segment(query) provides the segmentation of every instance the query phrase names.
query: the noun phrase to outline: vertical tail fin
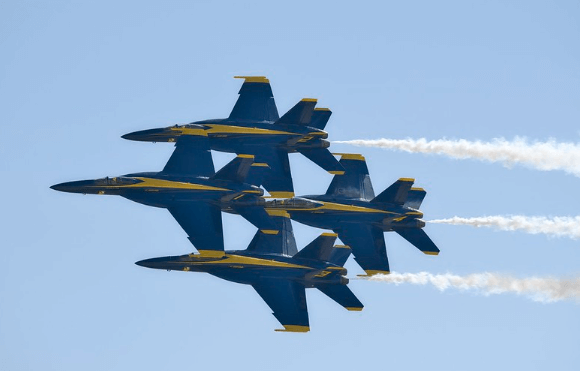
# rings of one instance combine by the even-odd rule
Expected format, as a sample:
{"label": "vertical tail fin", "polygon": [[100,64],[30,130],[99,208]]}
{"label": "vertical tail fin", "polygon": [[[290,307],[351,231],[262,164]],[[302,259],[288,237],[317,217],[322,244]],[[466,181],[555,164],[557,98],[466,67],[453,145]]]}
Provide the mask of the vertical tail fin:
{"label": "vertical tail fin", "polygon": [[311,121],[308,125],[308,126],[323,130],[328,122],[331,115],[332,115],[332,111],[330,109],[326,108],[315,108],[312,115],[311,120]]}
{"label": "vertical tail fin", "polygon": [[249,155],[243,154],[239,155],[227,164],[211,177],[211,179],[224,180],[235,181],[233,182],[243,183],[245,182],[249,171],[251,166],[254,161],[254,155]]}
{"label": "vertical tail fin", "polygon": [[294,256],[298,252],[290,219],[284,216],[271,216],[272,220],[276,225],[276,229],[272,230],[266,230],[262,229],[257,231],[254,237],[248,246],[247,251],[276,254],[281,254],[290,256]]}
{"label": "vertical tail fin", "polygon": [[334,249],[333,245],[338,235],[334,233],[323,233],[309,244],[298,252],[294,257],[304,259],[315,260],[328,261]]}
{"label": "vertical tail fin", "polygon": [[312,116],[317,100],[310,98],[304,98],[280,118],[276,123],[277,124],[305,125],[308,125],[311,121]]}
{"label": "vertical tail fin", "polygon": [[334,155],[341,155],[340,164],[344,167],[345,171],[343,175],[335,175],[325,195],[333,196],[334,198],[372,200],[375,196],[374,192],[365,158],[359,154],[337,154]]}
{"label": "vertical tail fin", "polygon": [[404,206],[409,207],[415,209],[419,209],[426,195],[426,191],[422,188],[411,188],[408,193],[407,199],[404,204]]}
{"label": "vertical tail fin", "polygon": [[386,189],[380,194],[378,196],[371,200],[371,202],[382,203],[391,203],[401,205],[403,205],[407,199],[410,190],[415,180],[411,178],[401,178]]}

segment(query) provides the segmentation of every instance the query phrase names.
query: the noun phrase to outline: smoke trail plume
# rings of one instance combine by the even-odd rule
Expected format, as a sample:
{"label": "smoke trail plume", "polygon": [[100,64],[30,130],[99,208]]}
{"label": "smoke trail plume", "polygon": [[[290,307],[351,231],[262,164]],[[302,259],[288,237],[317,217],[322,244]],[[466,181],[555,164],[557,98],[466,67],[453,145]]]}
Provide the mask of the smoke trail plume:
{"label": "smoke trail plume", "polygon": [[433,285],[442,292],[451,287],[462,291],[475,290],[486,295],[506,293],[513,293],[530,297],[533,301],[546,302],[554,302],[562,300],[574,300],[580,303],[580,277],[563,279],[549,277],[543,278],[536,277],[520,279],[505,275],[490,273],[481,273],[462,276],[450,274],[432,274],[425,272],[415,274],[411,273],[393,273],[386,275],[376,275],[365,279],[372,281],[391,283],[398,285],[402,283],[409,283],[417,285]]}
{"label": "smoke trail plume", "polygon": [[580,216],[572,217],[556,217],[552,218],[542,217],[529,217],[516,215],[514,216],[492,216],[469,218],[464,218],[456,216],[446,219],[431,220],[430,223],[436,223],[458,225],[467,225],[475,227],[488,227],[506,231],[510,231],[521,230],[527,233],[534,234],[545,234],[550,236],[565,237],[576,239],[580,239]]}
{"label": "smoke trail plume", "polygon": [[471,158],[486,161],[503,163],[507,168],[515,164],[520,164],[540,170],[561,170],[580,177],[580,144],[570,143],[558,143],[554,140],[530,143],[524,138],[516,137],[512,142],[502,138],[497,138],[490,142],[459,140],[438,140],[428,141],[423,138],[417,140],[411,139],[398,140],[394,139],[335,141],[334,143],[352,144],[357,146],[374,147],[389,149],[395,149],[413,153],[425,153],[440,154],[459,159],[466,159]]}

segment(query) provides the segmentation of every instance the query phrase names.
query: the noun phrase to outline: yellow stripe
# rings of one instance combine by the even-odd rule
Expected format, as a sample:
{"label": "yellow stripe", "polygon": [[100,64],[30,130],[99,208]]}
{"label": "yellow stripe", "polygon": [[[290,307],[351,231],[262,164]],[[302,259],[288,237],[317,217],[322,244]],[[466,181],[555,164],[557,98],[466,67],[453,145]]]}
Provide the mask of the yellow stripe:
{"label": "yellow stripe", "polygon": [[334,237],[338,237],[338,234],[334,233],[326,232],[324,233],[322,233],[321,236]]}
{"label": "yellow stripe", "polygon": [[276,192],[278,191],[271,191],[273,192],[269,192],[271,197],[274,198],[291,198],[295,196],[294,192],[286,192],[282,191]]}
{"label": "yellow stripe", "polygon": [[268,215],[273,216],[290,218],[290,216],[285,210],[281,209],[265,209]]}
{"label": "yellow stripe", "polygon": [[330,111],[330,109],[328,108],[316,108],[313,110],[318,111]]}
{"label": "yellow stripe", "polygon": [[399,178],[398,180],[402,182],[413,182],[416,180],[413,178]]}
{"label": "yellow stripe", "polygon": [[220,250],[198,250],[200,256],[205,257],[217,258],[225,256],[225,252]]}
{"label": "yellow stripe", "polygon": [[411,190],[416,191],[426,191],[422,188],[420,188],[412,187]]}
{"label": "yellow stripe", "polygon": [[269,80],[264,76],[234,76],[234,78],[245,79],[245,82],[250,83],[269,83]]}
{"label": "yellow stripe", "polygon": [[255,156],[253,155],[244,154],[240,154],[236,156],[239,158],[247,158],[254,159]]}
{"label": "yellow stripe", "polygon": [[423,251],[424,254],[429,255],[437,255],[440,253],[438,252],[433,252],[427,251]]}
{"label": "yellow stripe", "polygon": [[345,171],[328,171],[328,173],[335,175],[344,175]]}
{"label": "yellow stripe", "polygon": [[280,232],[277,230],[269,230],[261,229],[260,231],[265,234],[274,235],[276,235]]}
{"label": "yellow stripe", "polygon": [[349,311],[362,311],[363,309],[363,307],[344,307]]}
{"label": "yellow stripe", "polygon": [[309,326],[289,325],[283,325],[284,327],[284,329],[277,329],[274,331],[281,332],[300,332],[302,333],[309,332]]}
{"label": "yellow stripe", "polygon": [[346,245],[334,245],[334,248],[337,248],[350,249],[350,246]]}
{"label": "yellow stripe", "polygon": [[357,275],[360,277],[369,277],[378,274],[390,274],[390,272],[389,271],[373,270],[365,270],[366,275]]}
{"label": "yellow stripe", "polygon": [[338,153],[333,153],[333,155],[340,155],[341,157],[341,159],[348,160],[354,160],[365,161],[365,157],[360,154],[339,153]]}
{"label": "yellow stripe", "polygon": [[202,190],[215,191],[231,191],[228,189],[192,183],[181,182],[158,179],[141,177],[134,177],[133,179],[141,180],[141,182],[135,184],[123,185],[116,185],[94,186],[90,187],[103,188],[117,189],[124,188],[146,188],[150,187],[155,188],[178,189]]}
{"label": "yellow stripe", "polygon": [[266,163],[254,163],[250,166],[257,167],[268,167],[270,166]]}
{"label": "yellow stripe", "polygon": [[182,127],[173,127],[169,130],[175,131],[177,136],[178,135],[206,136],[209,134],[243,134],[266,135],[300,135],[300,134],[284,131],[259,128],[216,124],[206,124],[210,129],[202,129]]}
{"label": "yellow stripe", "polygon": [[[324,202],[322,206],[318,208],[308,210],[324,210],[347,211],[354,212],[374,213],[397,214],[392,212],[375,209],[373,209],[351,205],[337,204],[339,203]],[[307,210],[309,209],[305,209],[303,210]]]}
{"label": "yellow stripe", "polygon": [[300,101],[307,102],[317,102],[317,99],[313,98],[304,98]]}

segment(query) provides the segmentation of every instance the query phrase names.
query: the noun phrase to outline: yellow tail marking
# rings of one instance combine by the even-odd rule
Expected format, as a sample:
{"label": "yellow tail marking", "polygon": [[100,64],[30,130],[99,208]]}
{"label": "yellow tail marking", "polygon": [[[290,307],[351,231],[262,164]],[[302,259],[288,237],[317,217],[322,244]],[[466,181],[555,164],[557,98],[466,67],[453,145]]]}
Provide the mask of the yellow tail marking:
{"label": "yellow tail marking", "polygon": [[276,235],[280,232],[277,230],[269,230],[261,229],[260,231],[265,234],[274,235]]}
{"label": "yellow tail marking", "polygon": [[318,111],[330,111],[330,109],[328,108],[316,108],[313,110]]}
{"label": "yellow tail marking", "polygon": [[302,333],[309,332],[309,326],[291,325],[283,325],[284,327],[284,329],[277,329],[274,331],[281,332],[300,332]]}
{"label": "yellow tail marking", "polygon": [[338,153],[331,153],[334,155],[340,155],[341,157],[341,159],[348,160],[354,160],[365,161],[365,157],[360,154],[339,153]]}
{"label": "yellow tail marking", "polygon": [[329,232],[324,232],[326,233],[322,233],[321,236],[334,237],[338,237],[338,234]]}
{"label": "yellow tail marking", "polygon": [[350,249],[350,246],[346,245],[334,245],[334,248],[339,248]]}
{"label": "yellow tail marking", "polygon": [[317,102],[317,99],[313,98],[304,98],[300,101],[307,102]]}
{"label": "yellow tail marking", "polygon": [[345,171],[327,171],[331,174],[336,175],[344,175]]}
{"label": "yellow tail marking", "polygon": [[438,252],[433,252],[427,251],[423,251],[424,254],[429,255],[437,255],[440,253]]}
{"label": "yellow tail marking", "polygon": [[266,163],[254,163],[250,166],[257,167],[268,167],[270,166]]}
{"label": "yellow tail marking", "polygon": [[363,309],[363,307],[344,307],[349,311],[362,311]]}
{"label": "yellow tail marking", "polygon": [[239,158],[247,158],[254,159],[255,156],[254,155],[244,154],[240,154],[236,156]]}
{"label": "yellow tail marking", "polygon": [[269,80],[264,76],[234,76],[234,78],[245,79],[245,82],[252,83],[269,83]]}
{"label": "yellow tail marking", "polygon": [[404,182],[415,182],[415,179],[413,178],[400,178],[397,180]]}
{"label": "yellow tail marking", "polygon": [[411,190],[416,191],[426,191],[422,188],[418,187],[412,187]]}

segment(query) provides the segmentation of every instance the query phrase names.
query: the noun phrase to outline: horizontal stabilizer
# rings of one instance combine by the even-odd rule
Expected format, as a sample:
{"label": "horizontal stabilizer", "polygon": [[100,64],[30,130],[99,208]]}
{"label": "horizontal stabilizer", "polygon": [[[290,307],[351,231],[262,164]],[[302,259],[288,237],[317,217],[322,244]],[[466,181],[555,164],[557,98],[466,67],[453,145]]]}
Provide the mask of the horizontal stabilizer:
{"label": "horizontal stabilizer", "polygon": [[254,161],[254,156],[241,154],[235,158],[218,171],[215,175],[210,178],[220,180],[226,180],[235,182],[240,183],[244,183],[247,177],[251,166]]}
{"label": "horizontal stabilizer", "polygon": [[176,143],[175,150],[162,171],[164,173],[169,174],[193,176],[212,176],[215,172],[208,139],[207,137],[194,137],[190,138],[184,138]]}
{"label": "horizontal stabilizer", "polygon": [[239,92],[239,97],[229,117],[230,120],[274,121],[279,119],[278,113],[270,84],[268,79],[262,76],[235,76],[235,78],[244,78],[244,82]]}
{"label": "horizontal stabilizer", "polygon": [[334,248],[334,242],[336,241],[337,235],[334,233],[323,233],[309,244],[298,252],[294,257],[296,258],[313,260],[328,261]]}
{"label": "horizontal stabilizer", "polygon": [[326,195],[342,199],[351,199],[372,200],[375,196],[365,159],[361,154],[339,154],[342,155],[340,162],[345,171],[343,175],[335,175],[326,193]]}
{"label": "horizontal stabilizer", "polygon": [[344,169],[342,165],[336,159],[327,148],[322,148],[302,149],[298,148],[298,151],[313,162],[325,170],[331,173],[340,174],[344,174]]}
{"label": "horizontal stabilizer", "polygon": [[313,113],[312,116],[311,121],[308,125],[308,126],[323,130],[328,122],[331,115],[332,115],[332,111],[331,111],[327,108],[315,108]]}
{"label": "horizontal stabilizer", "polygon": [[404,206],[409,207],[415,209],[419,209],[426,195],[426,191],[424,189],[420,188],[411,188],[411,189],[408,193],[407,199],[404,204]]}
{"label": "horizontal stabilizer", "polygon": [[319,290],[325,294],[340,305],[350,311],[361,311],[364,307],[362,303],[358,299],[346,285],[322,285],[320,286],[316,286]]}
{"label": "horizontal stabilizer", "polygon": [[305,291],[305,287],[299,283],[295,281],[279,279],[270,279],[254,283],[252,286],[272,310],[275,317],[284,327],[284,329],[275,331],[298,332],[309,332],[309,323],[306,299]]}
{"label": "horizontal stabilizer", "polygon": [[369,275],[380,273],[389,274],[389,264],[387,256],[386,247],[383,232],[380,228],[366,224],[361,224],[357,223],[349,224],[345,223],[343,227],[335,230],[342,242],[348,245],[351,249],[356,261],[365,271]]}
{"label": "horizontal stabilizer", "polygon": [[279,119],[275,124],[302,125],[309,125],[311,121],[312,116],[317,100],[309,98],[304,98],[299,102]]}
{"label": "horizontal stabilizer", "polygon": [[395,231],[413,245],[421,251],[426,254],[431,255],[438,255],[440,251],[423,229],[409,228],[403,228],[401,229],[396,229]]}
{"label": "horizontal stabilizer", "polygon": [[414,182],[414,179],[408,178],[400,178],[375,198],[371,200],[371,202],[380,203],[390,203],[399,205],[403,205],[407,199],[409,192]]}
{"label": "horizontal stabilizer", "polygon": [[247,250],[252,252],[261,253],[281,254],[289,256],[293,256],[298,252],[294,236],[290,219],[285,217],[279,217],[273,216],[270,220],[273,224],[272,229],[261,229],[257,231],[249,245]]}

